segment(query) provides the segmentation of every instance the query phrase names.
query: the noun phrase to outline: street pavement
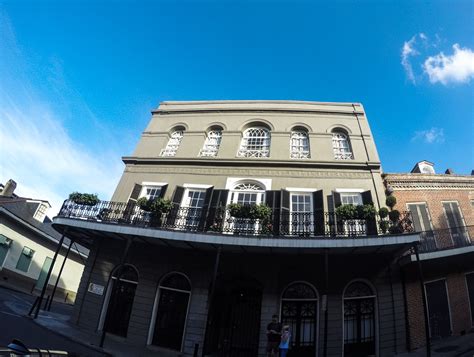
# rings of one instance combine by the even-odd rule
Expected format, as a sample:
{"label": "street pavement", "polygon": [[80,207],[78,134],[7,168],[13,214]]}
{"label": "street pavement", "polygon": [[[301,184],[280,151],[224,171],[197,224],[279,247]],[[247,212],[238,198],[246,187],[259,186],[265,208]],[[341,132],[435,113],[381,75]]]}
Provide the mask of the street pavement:
{"label": "street pavement", "polygon": [[[33,348],[50,349],[66,351],[73,356],[101,357],[106,355],[70,340],[33,322],[30,318],[26,317],[24,311],[28,311],[35,298],[29,295],[11,290],[6,288],[0,287],[0,346],[5,347],[14,339],[20,340],[29,348]],[[73,307],[69,305],[56,302],[53,302],[51,311],[57,312],[64,316],[68,316],[71,314]]]}

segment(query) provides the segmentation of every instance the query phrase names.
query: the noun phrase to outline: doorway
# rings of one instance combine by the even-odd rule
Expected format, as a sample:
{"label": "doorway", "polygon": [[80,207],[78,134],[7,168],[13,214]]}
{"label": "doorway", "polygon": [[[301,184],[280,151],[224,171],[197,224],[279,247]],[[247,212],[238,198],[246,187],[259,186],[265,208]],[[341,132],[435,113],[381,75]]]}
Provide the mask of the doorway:
{"label": "doorway", "polygon": [[425,284],[426,296],[428,307],[429,316],[430,334],[431,338],[436,339],[446,337],[451,335],[451,323],[447,290],[446,282],[444,279],[431,282]]}
{"label": "doorway", "polygon": [[260,284],[250,279],[234,279],[217,283],[213,305],[210,312],[210,328],[208,338],[207,354],[214,356],[231,357],[256,357],[258,353],[260,330],[260,319],[261,313],[262,291]]}

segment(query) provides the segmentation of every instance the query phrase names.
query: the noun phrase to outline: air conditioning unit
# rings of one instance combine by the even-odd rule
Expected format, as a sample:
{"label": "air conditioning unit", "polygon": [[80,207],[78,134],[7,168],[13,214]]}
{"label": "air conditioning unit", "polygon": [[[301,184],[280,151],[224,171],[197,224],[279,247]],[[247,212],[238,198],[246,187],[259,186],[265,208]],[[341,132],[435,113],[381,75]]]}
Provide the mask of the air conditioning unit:
{"label": "air conditioning unit", "polygon": [[22,253],[26,256],[28,257],[32,257],[34,253],[35,252],[31,249],[26,247],[24,248]]}
{"label": "air conditioning unit", "polygon": [[8,247],[10,247],[12,243],[12,240],[0,234],[0,245]]}

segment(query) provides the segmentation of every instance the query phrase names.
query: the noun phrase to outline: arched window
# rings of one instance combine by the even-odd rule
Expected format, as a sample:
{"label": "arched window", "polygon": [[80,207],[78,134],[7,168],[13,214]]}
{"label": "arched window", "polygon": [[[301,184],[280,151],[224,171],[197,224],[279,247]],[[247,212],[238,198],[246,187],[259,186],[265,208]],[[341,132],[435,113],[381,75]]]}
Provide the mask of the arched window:
{"label": "arched window", "polygon": [[220,145],[222,138],[222,130],[218,129],[213,129],[215,130],[210,130],[207,134],[202,150],[200,152],[200,156],[203,157],[213,157],[217,156],[217,155]]}
{"label": "arched window", "polygon": [[347,286],[344,293],[344,356],[375,355],[375,327],[375,294],[369,285],[361,281],[356,281]]}
{"label": "arched window", "polygon": [[335,159],[340,160],[349,160],[354,158],[351,148],[348,136],[344,133],[340,131],[333,132],[333,137],[332,139],[334,155]]}
{"label": "arched window", "polygon": [[191,286],[189,280],[184,274],[178,273],[170,273],[161,280],[155,300],[155,309],[153,315],[148,342],[150,344],[171,349],[178,351],[182,351],[183,340],[187,314],[191,291]]}
{"label": "arched window", "polygon": [[172,132],[168,142],[166,148],[161,150],[160,156],[165,157],[171,157],[175,156],[181,142],[184,134],[184,130],[176,130]]}
{"label": "arched window", "polygon": [[317,322],[318,314],[318,298],[316,290],[310,285],[304,282],[294,282],[286,288],[282,295],[281,308],[281,320],[283,325],[289,325],[292,336],[290,349],[296,356],[301,355],[315,355],[316,349]]}
{"label": "arched window", "polygon": [[269,157],[270,149],[270,133],[268,129],[261,127],[252,127],[244,131],[243,136],[238,154],[239,157]]}
{"label": "arched window", "polygon": [[308,133],[303,130],[291,131],[290,148],[290,158],[295,159],[299,159],[310,158],[310,150]]}
{"label": "arched window", "polygon": [[116,267],[113,271],[109,282],[99,323],[99,329],[119,336],[126,337],[136,289],[138,282],[138,272],[132,265],[126,264]]}

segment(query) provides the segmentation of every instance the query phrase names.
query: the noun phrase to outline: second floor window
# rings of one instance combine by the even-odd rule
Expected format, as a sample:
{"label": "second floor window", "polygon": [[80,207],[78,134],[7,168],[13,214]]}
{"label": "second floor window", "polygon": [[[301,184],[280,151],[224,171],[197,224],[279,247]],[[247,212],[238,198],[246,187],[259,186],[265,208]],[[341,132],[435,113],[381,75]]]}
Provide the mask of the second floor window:
{"label": "second floor window", "polygon": [[181,142],[184,134],[184,130],[177,130],[172,133],[168,142],[166,148],[161,150],[160,156],[165,157],[171,157],[175,156]]}
{"label": "second floor window", "polygon": [[212,130],[208,132],[205,140],[204,145],[200,153],[201,158],[202,157],[213,157],[217,156],[220,145],[222,138],[222,131],[220,130]]}
{"label": "second floor window", "polygon": [[240,148],[238,152],[238,157],[269,157],[270,149],[270,133],[267,129],[259,127],[254,127],[248,129],[244,132]]}
{"label": "second floor window", "polygon": [[334,157],[337,160],[349,160],[354,158],[350,145],[349,139],[347,135],[341,132],[334,132],[332,140],[333,145]]}
{"label": "second floor window", "polygon": [[295,159],[310,158],[310,154],[309,139],[308,134],[304,131],[294,131],[291,133],[290,152],[290,158]]}

